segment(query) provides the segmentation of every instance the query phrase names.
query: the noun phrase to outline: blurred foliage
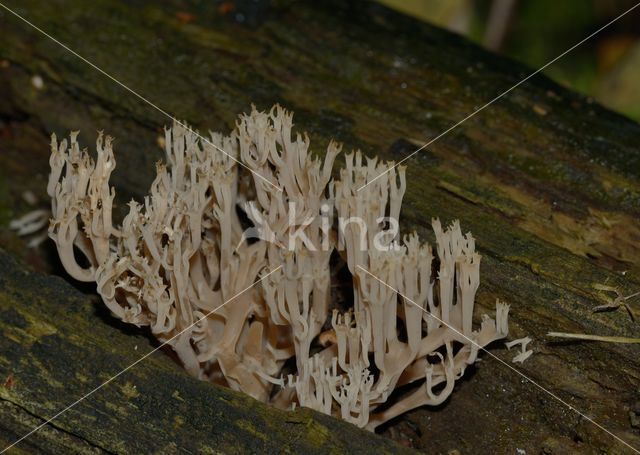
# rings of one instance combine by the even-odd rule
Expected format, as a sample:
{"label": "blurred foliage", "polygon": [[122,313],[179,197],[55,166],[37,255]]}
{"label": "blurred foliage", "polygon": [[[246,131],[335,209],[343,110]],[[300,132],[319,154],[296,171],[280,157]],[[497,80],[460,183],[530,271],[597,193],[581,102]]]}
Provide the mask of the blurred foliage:
{"label": "blurred foliage", "polygon": [[[486,47],[522,62],[533,68],[539,68],[600,28],[634,5],[636,0],[399,0],[378,0],[384,4],[425,21],[444,27],[461,34]],[[602,103],[640,121],[640,22],[640,7],[619,20],[548,67],[544,72],[560,83],[593,97]]]}

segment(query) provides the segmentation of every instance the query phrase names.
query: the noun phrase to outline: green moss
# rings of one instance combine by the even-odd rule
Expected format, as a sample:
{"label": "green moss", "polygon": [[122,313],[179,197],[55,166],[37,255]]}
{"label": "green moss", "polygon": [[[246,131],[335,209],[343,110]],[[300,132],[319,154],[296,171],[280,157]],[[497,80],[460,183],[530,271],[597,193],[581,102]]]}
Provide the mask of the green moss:
{"label": "green moss", "polygon": [[258,430],[250,421],[244,419],[236,420],[235,425],[247,432],[253,437],[259,439],[263,441],[267,441],[268,437],[266,434]]}
{"label": "green moss", "polygon": [[311,444],[318,448],[325,446],[331,437],[331,433],[327,428],[320,424],[310,419],[309,423],[307,426],[307,435],[309,440]]}
{"label": "green moss", "polygon": [[[295,123],[312,134],[312,148],[319,154],[332,136],[345,142],[345,146],[398,161],[519,80],[529,70],[486,52],[448,33],[394,15],[369,4],[357,10],[343,2],[317,2],[276,8],[259,26],[246,26],[217,14],[212,2],[189,5],[196,23],[183,24],[175,18],[176,7],[140,2],[129,4],[99,0],[88,5],[73,0],[62,11],[55,3],[27,1],[19,6],[29,19],[165,110],[203,129],[230,130],[236,115],[255,103],[263,109],[278,101],[296,112]],[[631,402],[638,356],[622,347],[545,345],[542,334],[561,327],[631,336],[637,328],[623,313],[592,314],[591,308],[602,300],[591,290],[591,283],[611,283],[634,290],[640,287],[634,272],[622,277],[613,265],[578,256],[562,246],[563,227],[550,222],[536,204],[541,201],[578,224],[577,237],[589,208],[597,208],[607,217],[622,213],[631,218],[640,215],[640,162],[637,150],[638,126],[540,78],[534,78],[405,163],[409,166],[402,227],[433,241],[429,221],[437,215],[445,222],[459,218],[465,231],[472,231],[483,256],[479,309],[491,313],[497,296],[512,303],[513,336],[533,335],[541,352],[524,371],[555,392],[554,381],[578,370],[577,382],[591,376],[608,385],[605,392],[594,386],[583,391],[588,414],[606,420],[620,435],[627,431],[622,404]],[[350,451],[374,448],[379,452],[401,450],[390,442],[307,410],[282,413],[242,395],[188,378],[169,358],[157,352],[62,417],[56,424],[112,451],[176,451],[176,446],[192,452],[229,453],[264,450],[299,452]],[[92,144],[95,129],[109,130],[117,136],[118,167],[114,179],[121,208],[130,195],[143,196],[160,153],[155,142],[159,128],[170,121],[116,84],[12,18],[7,18],[0,39],[0,54],[11,62],[9,115],[22,118],[11,161],[0,153],[0,169],[11,163],[17,171],[0,179],[0,226],[22,209],[16,202],[23,188],[33,184],[42,190],[44,177],[32,181],[33,165],[46,175],[47,134],[81,127],[83,144]],[[16,390],[1,392],[34,415],[48,416],[153,348],[144,335],[114,322],[112,317],[60,279],[26,275],[0,253],[0,308],[15,310],[0,319],[0,376],[20,371]],[[460,444],[465,452],[513,450],[526,428],[537,428],[539,434],[570,434],[573,428],[562,407],[557,409],[519,383],[521,379],[488,358],[439,410],[419,409],[406,418],[420,423],[420,445],[444,453]],[[33,73],[43,74],[47,88],[36,96],[22,88]],[[525,222],[533,220],[545,232],[533,232]],[[511,428],[488,441],[483,435]],[[535,113],[535,104],[545,105],[546,115]],[[129,384],[135,384],[139,395],[132,398]],[[506,400],[501,387],[515,392]],[[615,236],[598,242],[622,242]],[[132,412],[133,403],[145,412]],[[540,450],[533,442],[527,451]]]}

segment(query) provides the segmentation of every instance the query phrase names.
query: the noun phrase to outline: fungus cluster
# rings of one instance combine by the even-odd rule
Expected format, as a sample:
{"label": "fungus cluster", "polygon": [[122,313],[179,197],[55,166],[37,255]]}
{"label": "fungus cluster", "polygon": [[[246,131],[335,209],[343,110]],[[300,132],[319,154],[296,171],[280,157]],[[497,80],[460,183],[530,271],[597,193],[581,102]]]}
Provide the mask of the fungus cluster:
{"label": "fungus cluster", "polygon": [[49,230],[66,271],[77,280],[97,283],[98,293],[116,317],[138,326],[148,326],[157,339],[170,345],[189,374],[242,392],[285,409],[303,405],[372,430],[382,423],[417,406],[441,404],[451,393],[455,382],[477,358],[479,348],[507,335],[508,306],[497,301],[495,320],[485,315],[479,328],[473,329],[474,298],[479,284],[480,259],[471,234],[462,235],[458,221],[443,229],[437,218],[432,224],[436,239],[436,253],[414,233],[401,239],[397,227],[406,182],[404,169],[354,153],[345,155],[346,167],[332,178],[332,166],[341,146],[331,141],[323,159],[310,156],[308,136],[292,135],[292,114],[277,106],[267,113],[255,111],[240,117],[231,136],[211,133],[207,141],[178,122],[165,131],[166,164],[157,164],[157,175],[144,202],[132,201],[121,225],[115,227],[111,217],[115,193],[108,180],[115,167],[111,137],[98,135],[96,160],[78,145],[76,132],[60,142],[52,136],[48,192],[52,199],[52,219]]}

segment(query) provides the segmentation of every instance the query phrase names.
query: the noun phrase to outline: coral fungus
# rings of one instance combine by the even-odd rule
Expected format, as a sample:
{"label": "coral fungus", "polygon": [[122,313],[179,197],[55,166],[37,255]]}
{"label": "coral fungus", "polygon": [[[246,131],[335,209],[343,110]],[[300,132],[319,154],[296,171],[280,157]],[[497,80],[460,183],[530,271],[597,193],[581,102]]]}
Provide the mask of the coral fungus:
{"label": "coral fungus", "polygon": [[[159,340],[171,345],[187,371],[196,377],[227,386],[283,408],[303,405],[371,429],[411,408],[442,403],[451,393],[455,382],[477,358],[479,348],[507,335],[508,306],[498,302],[495,321],[485,315],[478,330],[473,328],[474,299],[479,283],[480,260],[472,235],[463,235],[457,221],[444,230],[437,219],[432,223],[437,243],[436,254],[413,233],[401,239],[397,225],[406,184],[404,169],[373,159],[364,159],[360,152],[347,154],[338,178],[332,177],[333,164],[341,146],[331,141],[323,159],[310,156],[308,136],[292,135],[292,114],[277,106],[268,113],[255,111],[241,117],[230,136],[212,133],[207,141],[178,122],[165,132],[166,164],[157,165],[157,175],[143,203],[132,201],[120,227],[111,221],[115,193],[108,180],[115,167],[111,137],[98,135],[96,160],[78,146],[77,133],[59,143],[53,135],[49,188],[53,217],[49,230],[66,271],[80,281],[94,281],[105,304],[120,320],[149,328]],[[336,292],[337,282],[346,280],[348,292]]]}

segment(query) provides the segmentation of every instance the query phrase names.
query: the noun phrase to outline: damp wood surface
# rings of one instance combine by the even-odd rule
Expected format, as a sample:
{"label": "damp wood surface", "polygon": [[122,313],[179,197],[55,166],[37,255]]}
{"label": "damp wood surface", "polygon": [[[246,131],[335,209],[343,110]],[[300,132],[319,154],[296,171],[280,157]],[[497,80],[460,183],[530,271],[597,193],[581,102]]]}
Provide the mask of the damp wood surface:
{"label": "damp wood surface", "polygon": [[[357,452],[374,443],[384,453],[395,453],[400,447],[393,441],[307,409],[289,413],[272,408],[245,395],[190,378],[168,356],[158,352],[133,367],[16,446],[15,453],[209,453],[334,453]],[[0,250],[0,365],[3,375],[0,390],[0,444],[3,448],[137,360],[154,347],[140,331],[114,321],[95,300],[73,288],[58,277],[26,272],[8,255]]]}
{"label": "damp wood surface", "polygon": [[[381,429],[385,440],[315,413],[283,414],[242,396],[186,377],[166,356],[156,353],[31,438],[21,450],[73,447],[78,451],[136,452],[146,444],[161,452],[200,451],[226,452],[239,441],[251,452],[283,445],[291,451],[412,447],[430,453],[517,453],[630,453],[630,449],[570,409],[570,404],[631,445],[640,448],[640,360],[638,345],[556,340],[544,337],[550,331],[638,338],[639,327],[624,310],[596,313],[592,310],[616,295],[597,289],[607,285],[627,295],[640,291],[640,125],[537,75],[404,163],[407,167],[407,188],[400,227],[431,241],[430,220],[437,215],[444,222],[459,218],[464,231],[471,231],[483,256],[476,314],[492,313],[496,297],[511,304],[510,339],[531,336],[534,355],[516,369],[567,403],[563,404],[487,354],[457,384],[452,396],[443,406],[414,410]],[[277,102],[294,111],[297,130],[309,132],[312,150],[321,154],[332,137],[371,156],[398,161],[534,71],[513,61],[490,54],[458,36],[408,18],[370,2],[273,2],[267,7],[246,3],[144,2],[6,1],[6,5],[165,111],[203,130],[230,132],[237,115],[254,105],[263,110]],[[0,20],[0,246],[23,265],[2,254],[0,377],[0,440],[7,441],[49,417],[152,348],[146,336],[113,321],[92,299],[92,289],[38,274],[62,274],[49,244],[34,251],[7,229],[8,221],[46,203],[50,132],[62,137],[79,129],[81,143],[93,149],[97,129],[115,136],[116,167],[112,180],[120,207],[146,193],[162,151],[158,143],[170,119],[4,10]],[[509,365],[516,353],[496,343],[490,352]],[[40,200],[34,207],[24,201],[25,190]],[[640,316],[640,302],[631,300],[628,305]]]}

